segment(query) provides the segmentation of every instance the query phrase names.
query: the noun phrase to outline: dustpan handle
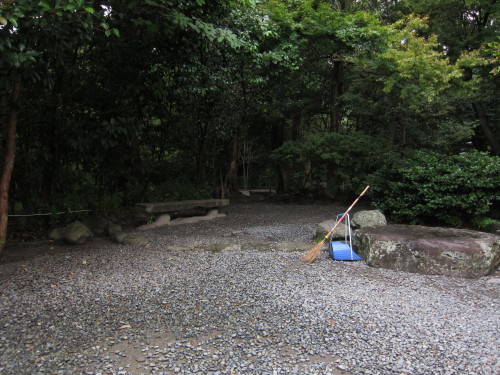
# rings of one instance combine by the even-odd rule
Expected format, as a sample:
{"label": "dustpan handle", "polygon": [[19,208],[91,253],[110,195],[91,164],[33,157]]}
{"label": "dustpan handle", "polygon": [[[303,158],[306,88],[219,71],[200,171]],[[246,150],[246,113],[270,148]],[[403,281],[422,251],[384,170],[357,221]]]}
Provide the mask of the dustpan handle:
{"label": "dustpan handle", "polygon": [[338,225],[345,217],[354,206],[359,200],[366,192],[369,188],[369,186],[366,186],[366,187],[353,203],[351,205],[344,213],[341,217],[342,218],[338,219],[334,227],[329,231],[325,237],[324,241],[325,239],[328,240],[330,236]]}

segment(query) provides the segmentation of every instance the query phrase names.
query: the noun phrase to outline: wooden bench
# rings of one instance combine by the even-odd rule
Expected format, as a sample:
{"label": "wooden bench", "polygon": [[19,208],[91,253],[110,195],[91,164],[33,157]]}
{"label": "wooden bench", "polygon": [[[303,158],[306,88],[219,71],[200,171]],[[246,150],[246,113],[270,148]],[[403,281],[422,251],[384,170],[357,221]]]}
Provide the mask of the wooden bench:
{"label": "wooden bench", "polygon": [[[137,203],[135,208],[138,213],[154,215],[156,218],[155,222],[138,228],[142,230],[153,229],[165,225],[173,225],[197,222],[203,220],[210,220],[217,217],[226,216],[217,212],[220,207],[228,206],[230,202],[229,199],[208,199],[206,200],[189,200],[165,202],[143,203]],[[177,217],[177,220],[171,220],[172,217]]]}
{"label": "wooden bench", "polygon": [[188,200],[165,202],[143,203],[136,203],[136,209],[138,212],[152,214],[173,214],[185,211],[200,209],[210,210],[229,205],[229,199],[208,199],[204,200]]}

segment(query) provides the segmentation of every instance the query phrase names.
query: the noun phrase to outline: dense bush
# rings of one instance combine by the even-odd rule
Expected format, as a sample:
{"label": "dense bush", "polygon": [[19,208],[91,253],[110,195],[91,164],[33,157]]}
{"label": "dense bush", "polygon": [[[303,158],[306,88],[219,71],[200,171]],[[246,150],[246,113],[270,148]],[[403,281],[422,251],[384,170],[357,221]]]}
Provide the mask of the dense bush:
{"label": "dense bush", "polygon": [[495,212],[494,205],[500,202],[500,158],[491,156],[482,152],[473,152],[450,156],[427,150],[420,150],[394,168],[387,168],[374,174],[371,182],[373,186],[371,190],[374,204],[386,213],[393,221],[416,224],[429,224],[458,226],[465,225],[478,225],[487,218],[495,219],[499,212]]}
{"label": "dense bush", "polygon": [[272,153],[271,158],[287,169],[290,180],[289,185],[290,190],[309,190],[326,186],[326,193],[330,198],[341,199],[343,195],[351,197],[366,185],[366,179],[368,175],[373,173],[394,157],[393,148],[384,138],[371,136],[358,132],[346,134],[327,132],[306,134],[302,140],[285,142],[281,147]]}

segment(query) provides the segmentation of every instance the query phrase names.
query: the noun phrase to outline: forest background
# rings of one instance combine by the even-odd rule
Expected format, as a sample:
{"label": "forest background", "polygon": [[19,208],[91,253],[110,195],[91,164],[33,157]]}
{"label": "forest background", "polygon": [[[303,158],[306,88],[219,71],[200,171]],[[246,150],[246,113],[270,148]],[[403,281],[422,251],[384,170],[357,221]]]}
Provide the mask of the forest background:
{"label": "forest background", "polygon": [[276,193],[312,199],[350,200],[370,182],[372,202],[395,222],[482,227],[499,219],[500,181],[500,112],[499,81],[500,40],[498,22],[500,3],[495,0],[148,0],[6,0],[0,2],[0,122],[3,128],[0,197],[0,242],[3,249],[9,215],[91,209],[96,213],[106,214],[141,201],[160,201],[228,196],[243,188],[275,189]]}

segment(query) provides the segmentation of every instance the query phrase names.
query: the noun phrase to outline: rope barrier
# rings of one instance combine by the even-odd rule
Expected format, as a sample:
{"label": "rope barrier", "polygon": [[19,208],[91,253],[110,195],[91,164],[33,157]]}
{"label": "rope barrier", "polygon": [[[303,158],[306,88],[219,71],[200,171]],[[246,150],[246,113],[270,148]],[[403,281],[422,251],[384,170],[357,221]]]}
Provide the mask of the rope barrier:
{"label": "rope barrier", "polygon": [[46,213],[26,214],[19,214],[7,215],[10,217],[26,217],[45,216],[56,215],[67,214],[76,213],[87,212],[91,212],[94,210],[80,210],[76,211],[71,211],[52,213]]}

